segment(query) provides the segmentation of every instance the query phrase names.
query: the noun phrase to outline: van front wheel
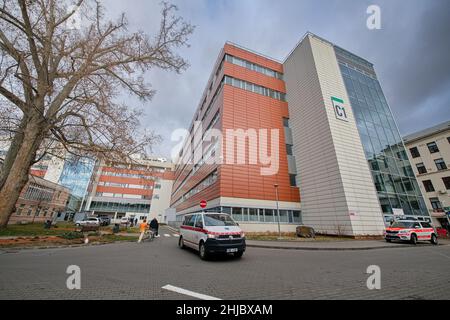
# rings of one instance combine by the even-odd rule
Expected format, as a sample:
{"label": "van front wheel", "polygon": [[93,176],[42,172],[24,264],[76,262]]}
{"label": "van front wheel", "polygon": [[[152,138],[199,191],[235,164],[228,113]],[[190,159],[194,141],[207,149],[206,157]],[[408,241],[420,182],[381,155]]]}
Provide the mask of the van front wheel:
{"label": "van front wheel", "polygon": [[181,237],[180,235],[178,244],[179,248],[183,249],[185,248],[184,241],[182,235]]}
{"label": "van front wheel", "polygon": [[208,259],[208,255],[206,251],[206,248],[204,242],[201,242],[199,246],[199,255],[202,260],[206,260]]}

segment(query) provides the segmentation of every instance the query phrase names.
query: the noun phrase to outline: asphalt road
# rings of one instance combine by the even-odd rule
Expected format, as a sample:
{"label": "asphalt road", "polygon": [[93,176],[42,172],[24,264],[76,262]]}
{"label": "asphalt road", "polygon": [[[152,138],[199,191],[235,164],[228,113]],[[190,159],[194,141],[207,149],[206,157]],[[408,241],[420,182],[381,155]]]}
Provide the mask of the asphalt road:
{"label": "asphalt road", "polygon": [[[177,238],[169,230],[161,230],[162,236],[151,243],[120,243],[107,245],[72,248],[10,251],[0,253],[0,299],[193,299],[195,297],[161,288],[168,285],[201,294],[222,299],[415,299],[450,299],[450,279],[448,275],[450,268],[450,246],[425,246],[388,249],[348,251],[312,251],[248,248],[243,259],[223,258],[205,262],[199,259],[195,252],[177,248]],[[67,290],[66,281],[69,276],[66,272],[68,265],[78,265],[81,271],[81,290]],[[366,272],[368,265],[378,265],[381,270],[381,290],[369,290],[365,284],[369,276]]]}

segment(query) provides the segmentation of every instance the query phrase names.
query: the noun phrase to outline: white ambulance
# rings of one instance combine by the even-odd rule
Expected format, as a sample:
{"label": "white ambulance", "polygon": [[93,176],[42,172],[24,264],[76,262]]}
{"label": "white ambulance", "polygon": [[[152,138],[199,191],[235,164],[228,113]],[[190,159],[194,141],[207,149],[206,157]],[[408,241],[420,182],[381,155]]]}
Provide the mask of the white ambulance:
{"label": "white ambulance", "polygon": [[388,227],[387,227],[384,233],[385,240],[388,242],[395,240],[399,240],[408,241],[415,245],[416,245],[418,241],[429,241],[433,244],[438,245],[438,240],[436,231],[430,223],[425,221],[413,220],[399,220],[394,222]]}
{"label": "white ambulance", "polygon": [[232,254],[236,257],[241,258],[246,248],[245,235],[236,222],[232,219],[230,215],[223,213],[202,212],[200,213],[189,214],[185,215],[180,229],[179,248],[189,247],[198,250],[200,258],[204,260],[214,254]]}

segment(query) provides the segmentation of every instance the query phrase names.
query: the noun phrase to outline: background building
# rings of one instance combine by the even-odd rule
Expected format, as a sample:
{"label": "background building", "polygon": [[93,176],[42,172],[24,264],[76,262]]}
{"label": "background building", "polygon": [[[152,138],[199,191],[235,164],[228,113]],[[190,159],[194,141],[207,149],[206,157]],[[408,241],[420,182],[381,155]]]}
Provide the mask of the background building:
{"label": "background building", "polygon": [[[126,216],[140,219],[154,217],[161,221],[165,218],[163,214],[169,206],[173,179],[173,164],[164,158],[143,158],[137,155],[133,157],[135,164],[131,165],[77,157],[67,155],[64,159],[50,156],[46,156],[30,169],[33,179],[39,179],[40,183],[62,188],[69,193],[63,208],[58,207],[59,213],[58,220],[72,220],[77,212],[83,212],[76,218],[81,218],[88,213],[110,216],[119,219]],[[3,136],[0,140],[0,160],[6,154],[9,147],[9,138]],[[36,221],[43,220],[49,216],[47,212],[45,216],[38,215]],[[28,211],[30,205],[25,205]]]}
{"label": "background building", "polygon": [[[285,96],[286,88],[283,80],[283,67],[281,63],[231,43],[227,43],[220,53],[190,127],[191,141],[187,141],[176,167],[171,206],[177,210],[178,220],[184,214],[200,210],[199,202],[206,199],[208,204],[206,210],[230,213],[240,224],[243,229],[249,231],[277,231],[276,192],[274,185],[278,184],[281,227],[283,231],[293,231],[301,221],[299,189],[296,184],[296,169],[292,154],[292,139],[289,127],[289,114]],[[275,175],[261,176],[262,164],[250,164],[247,152],[245,164],[208,164],[208,160],[220,151],[225,155],[227,151],[225,145],[219,150],[221,143],[215,139],[213,142],[195,141],[196,130],[204,130],[199,134],[203,138],[205,132],[212,128],[218,129],[224,134],[228,129],[237,130],[258,129],[279,130],[279,170]],[[201,159],[195,162],[194,155],[197,150],[203,150]],[[196,128],[194,121],[201,121],[203,128]],[[257,149],[248,144],[248,150],[258,153]],[[187,151],[186,145],[194,146]],[[191,157],[194,161],[189,163]]]}
{"label": "background building", "polygon": [[86,204],[83,209],[97,215],[109,216],[114,219],[118,219],[125,217],[141,220],[156,217],[161,220],[165,209],[169,207],[173,176],[173,164],[164,160],[152,159],[136,159],[137,164],[126,164],[112,163],[104,160],[98,161],[94,167],[92,176],[86,199]]}
{"label": "background building", "polygon": [[297,160],[302,198],[302,215],[304,222],[325,233],[340,233],[357,236],[362,235],[382,235],[384,223],[392,219],[394,213],[409,216],[428,216],[422,196],[414,175],[393,116],[371,63],[309,32],[291,53],[284,63],[289,107],[294,143],[294,154]]}
{"label": "background building", "polygon": [[404,141],[407,148],[409,157],[423,193],[426,198],[426,205],[433,219],[435,225],[441,225],[450,230],[449,224],[450,208],[450,120],[439,125],[405,136]]}
{"label": "background building", "polygon": [[23,222],[43,222],[47,220],[51,220],[56,219],[58,215],[64,212],[68,203],[70,194],[70,190],[64,187],[36,176],[30,175],[29,180],[23,189],[16,205],[16,211],[11,217],[9,221],[11,224]]}
{"label": "background building", "polygon": [[[218,148],[216,143],[195,143],[194,138],[185,142],[185,146],[196,145],[192,150],[184,148],[177,163],[171,206],[176,209],[178,216],[200,210],[199,200],[208,200],[207,210],[230,212],[246,231],[275,231],[277,222],[274,184],[278,185],[283,231],[292,231],[299,222],[312,226],[321,233],[357,236],[381,235],[387,222],[393,219],[394,214],[428,217],[428,212],[393,116],[371,63],[308,32],[282,63],[227,42],[219,56],[190,128],[191,137],[195,137],[196,130],[195,121],[201,121],[204,132],[210,128],[216,128],[225,133],[226,129],[277,129],[281,132],[279,141],[280,163],[278,173],[272,176],[261,176],[259,166],[230,164],[207,165],[207,159],[214,155]],[[199,162],[189,164],[187,160],[195,153],[196,147],[205,150]],[[301,217],[300,212],[299,185],[301,196]],[[226,148],[222,147],[222,154],[226,155]]]}

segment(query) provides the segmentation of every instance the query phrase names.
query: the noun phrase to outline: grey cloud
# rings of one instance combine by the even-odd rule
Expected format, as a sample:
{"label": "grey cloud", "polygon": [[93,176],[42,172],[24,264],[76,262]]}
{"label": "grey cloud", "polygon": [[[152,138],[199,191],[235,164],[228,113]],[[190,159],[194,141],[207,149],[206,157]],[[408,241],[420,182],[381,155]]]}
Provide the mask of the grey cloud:
{"label": "grey cloud", "polygon": [[[179,12],[184,18],[197,26],[195,32],[190,41],[191,47],[178,51],[190,61],[191,67],[181,75],[154,70],[147,76],[157,93],[152,101],[142,106],[147,111],[142,125],[156,131],[165,137],[163,143],[155,148],[155,153],[168,156],[173,145],[170,140],[170,133],[177,128],[188,128],[218,54],[225,41],[229,40],[280,60],[284,59],[306,31],[311,31],[369,60],[374,64],[388,100],[395,115],[402,133],[406,134],[450,119],[450,61],[448,57],[450,50],[450,1],[444,0],[363,0],[302,0],[277,1],[261,0],[194,0],[188,1],[178,0]],[[121,11],[126,11],[132,28],[152,33],[159,24],[159,1],[136,0],[131,3],[116,0],[108,1],[108,11],[116,15]],[[366,9],[371,4],[378,4],[382,11],[382,30],[367,30],[366,25]]]}

